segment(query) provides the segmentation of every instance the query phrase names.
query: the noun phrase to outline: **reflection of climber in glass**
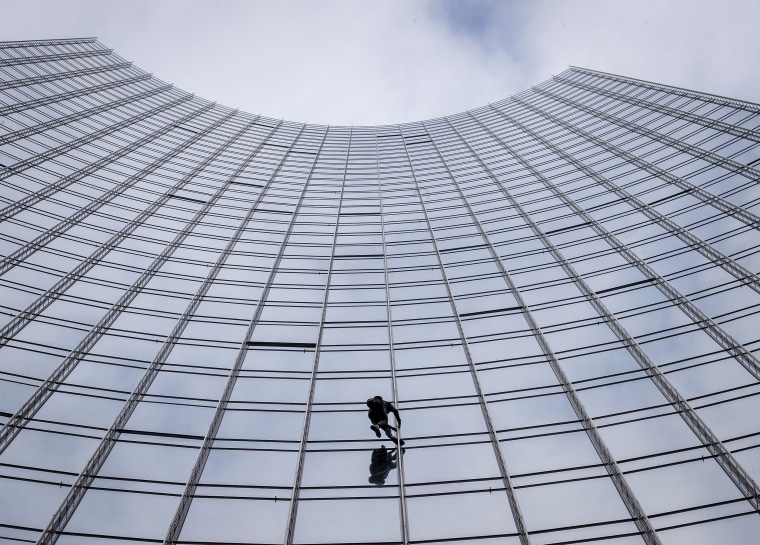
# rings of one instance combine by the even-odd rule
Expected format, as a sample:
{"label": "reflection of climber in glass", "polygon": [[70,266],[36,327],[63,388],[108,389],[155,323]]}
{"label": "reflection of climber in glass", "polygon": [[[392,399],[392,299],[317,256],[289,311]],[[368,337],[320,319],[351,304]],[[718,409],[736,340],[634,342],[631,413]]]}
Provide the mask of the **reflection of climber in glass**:
{"label": "reflection of climber in glass", "polygon": [[396,448],[389,450],[383,445],[380,448],[373,450],[369,468],[370,474],[368,481],[373,484],[380,486],[384,484],[391,470],[397,468],[397,452]]}
{"label": "reflection of climber in glass", "polygon": [[369,408],[368,416],[372,423],[370,427],[375,433],[378,438],[381,437],[380,429],[384,430],[388,438],[398,445],[404,445],[404,440],[399,441],[392,433],[391,430],[397,430],[397,428],[392,426],[388,423],[388,415],[390,411],[395,415],[397,426],[401,427],[401,421],[398,410],[390,402],[386,401],[380,396],[376,396],[368,399],[366,403]]}

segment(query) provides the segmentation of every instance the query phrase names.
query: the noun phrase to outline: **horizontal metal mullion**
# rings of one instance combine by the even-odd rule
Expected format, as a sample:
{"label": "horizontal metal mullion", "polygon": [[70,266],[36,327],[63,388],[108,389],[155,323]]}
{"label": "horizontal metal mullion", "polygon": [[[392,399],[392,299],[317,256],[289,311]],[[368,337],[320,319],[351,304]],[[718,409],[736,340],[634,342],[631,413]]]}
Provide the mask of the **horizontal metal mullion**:
{"label": "horizontal metal mullion", "polygon": [[[562,150],[545,138],[513,119],[514,123],[541,141],[579,170],[616,195],[653,221],[672,231],[676,236],[755,291],[760,293],[760,277],[750,271],[732,259],[726,256],[683,228],[636,197],[630,194],[573,157],[570,153]],[[629,154],[616,146],[601,139],[595,135],[575,127],[554,115],[544,111],[543,115],[557,124],[598,145],[607,149],[611,152],[629,159]],[[673,176],[666,172],[657,167],[658,177]]]}
{"label": "horizontal metal mullion", "polygon": [[[164,342],[138,384],[135,387],[111,426],[101,440],[100,444],[47,526],[37,543],[48,545],[55,543],[102,467],[113,448],[124,427],[139,403],[144,397],[171,351],[211,286],[254,213],[263,193],[262,191],[230,239],[225,249],[219,256],[191,301]],[[243,171],[253,157],[257,155],[264,143],[281,126],[279,122],[239,166],[220,189],[220,195],[224,191],[239,173]],[[259,116],[245,128],[247,129],[257,121]]]}
{"label": "horizontal metal mullion", "polygon": [[[593,291],[535,222],[503,186],[499,184],[505,195],[517,210],[522,213],[532,229],[566,273],[573,281],[587,300],[597,312],[647,375],[706,448],[715,456],[716,460],[730,479],[756,510],[760,511],[760,490],[752,478],[736,461],[732,455],[701,419],[641,347],[603,303],[597,293]],[[532,167],[526,163],[526,168],[533,171]],[[540,178],[540,174],[534,171],[534,175]],[[502,111],[492,106],[497,112]]]}
{"label": "horizontal metal mullion", "polygon": [[[613,153],[619,155],[631,163],[652,175],[673,184],[677,187],[692,194],[704,202],[754,228],[760,228],[760,218],[748,211],[683,179],[668,172],[632,154],[599,139],[600,144]],[[542,115],[549,115],[530,104],[520,99],[513,100],[532,110],[538,112]]]}
{"label": "horizontal metal mullion", "polygon": [[[706,332],[711,338],[734,357],[756,380],[760,380],[760,362],[743,346],[729,335],[687,298],[677,290],[649,265],[592,217],[573,200],[568,197],[561,191],[546,177],[534,167],[525,162],[526,167],[567,206],[575,213],[586,221],[590,227],[616,251],[648,278],[652,280],[652,284],[657,288]],[[543,144],[557,153],[585,173],[590,175],[591,170],[579,161],[562,151],[549,141],[541,138],[521,123],[510,116],[504,114],[513,124],[532,136],[541,140]]]}
{"label": "horizontal metal mullion", "polygon": [[[539,325],[490,241],[488,236],[458,185],[454,182],[459,190],[460,196],[468,209],[482,236],[487,242],[491,255],[521,312],[548,361],[567,398],[625,505],[648,545],[657,545],[661,543],[652,525],[643,508],[633,493],[617,463],[601,437],[595,424],[587,412],[574,387],[564,371]],[[451,122],[446,118],[447,123],[457,134],[463,143],[486,171],[493,177],[485,162],[475,151]],[[517,157],[512,148],[505,148]],[[468,113],[470,117],[480,123],[475,117]]]}
{"label": "horizontal metal mullion", "polygon": [[590,107],[573,100],[568,99],[556,93],[544,89],[534,88],[537,92],[564,104],[575,108],[619,126],[686,153],[696,158],[704,160],[714,165],[723,167],[728,170],[754,181],[760,180],[760,171],[749,165],[740,163],[729,158],[661,133]]}
{"label": "horizontal metal mullion", "polygon": [[[148,135],[76,171],[13,203],[0,210],[0,223],[43,200],[51,195],[97,171],[126,154],[137,149],[148,140]],[[125,121],[135,123],[151,117],[190,100],[193,95],[186,95],[179,98],[151,109]],[[182,118],[183,122],[193,118],[196,114],[212,108],[213,104],[208,103],[191,114]],[[169,128],[177,125],[180,121],[175,121],[170,124]]]}
{"label": "horizontal metal mullion", "polygon": [[[150,172],[167,162],[170,158],[175,157],[177,153],[161,157],[128,178],[113,187],[88,204],[43,233],[11,254],[0,260],[0,276],[24,260],[30,255],[43,247],[86,217],[94,213],[105,204],[140,181]],[[211,108],[212,104],[206,104],[177,121],[169,123],[162,128],[115,152],[97,163],[109,164],[123,156],[170,131],[177,123],[181,123],[194,118]],[[52,184],[45,189],[45,195],[49,196],[54,191],[58,191],[87,175],[78,173],[63,183]],[[185,149],[199,138],[191,137],[174,150]],[[26,199],[25,208],[32,205],[32,199]],[[37,203],[43,197],[39,194],[34,194]],[[0,213],[0,220],[5,220],[8,216]],[[94,165],[89,165],[85,171],[91,171]]]}
{"label": "horizontal metal mullion", "polygon": [[[317,375],[319,364],[331,283],[335,260],[335,251],[340,221],[340,212],[343,205],[346,182],[346,176],[353,134],[353,127],[351,127],[349,135],[341,180],[341,186],[337,208],[335,215],[335,225],[332,238],[329,263],[327,272],[316,341],[316,346],[309,381],[309,387],[300,439],[294,479],[284,540],[284,545],[292,545],[294,537],[301,490],[301,485],[305,460],[306,448],[313,409]],[[315,156],[315,166],[325,140]],[[314,171],[313,166],[308,177],[310,181]],[[302,200],[306,191],[301,196]],[[166,541],[163,545],[169,545]],[[289,225],[291,229],[294,224]]]}
{"label": "horizontal metal mullion", "polygon": [[66,79],[102,73],[127,68],[133,66],[133,62],[123,62],[109,65],[99,66],[70,71],[40,75],[31,77],[0,82],[0,90],[10,89],[20,87],[24,87]]}
{"label": "horizontal metal mullion", "polygon": [[[473,384],[486,427],[504,486],[510,510],[522,545],[530,545],[531,539],[515,491],[511,476],[493,423],[485,396],[482,389],[477,369],[473,361],[468,342],[451,288],[450,283],[430,219],[411,156],[404,139],[404,144],[414,184],[436,257],[456,326],[463,351],[465,355]],[[472,214],[471,210],[452,174],[445,162],[437,146],[433,142],[433,146],[444,166],[451,182],[456,186],[467,209]],[[432,137],[423,121],[422,125],[432,144]],[[399,131],[404,135],[400,126]],[[488,240],[483,236],[484,241]]]}
{"label": "horizontal metal mullion", "polygon": [[[84,119],[99,113],[110,110],[171,90],[174,86],[167,84],[111,102],[107,102],[91,108],[77,112],[4,135],[0,139],[0,145],[6,144],[44,132],[51,129]],[[70,142],[51,149],[14,164],[5,167],[5,173],[0,173],[0,180],[7,178],[10,174],[18,172],[44,162],[49,159],[97,139],[104,135],[118,130],[144,118],[144,113],[141,113],[78,138]]]}
{"label": "horizontal metal mullion", "polygon": [[[180,240],[188,235],[194,224],[191,220],[186,226],[121,297],[69,354],[45,381],[0,430],[0,454],[4,451],[30,419],[56,390],[58,385],[70,374],[82,358],[103,335],[121,313],[125,306],[129,304],[178,245]],[[80,275],[82,270],[90,268],[114,246],[107,244],[98,249],[94,254],[63,279],[34,304],[31,312],[25,311],[5,327],[3,331],[16,332],[26,325],[40,310],[53,302],[60,291],[58,284],[73,283]],[[220,147],[216,154],[211,154],[190,173],[144,211],[109,242],[121,241],[143,221],[162,206],[172,195],[215,158],[225,147]],[[216,122],[209,130],[213,130],[233,117],[237,112],[231,111]],[[10,339],[9,335],[1,334],[0,342],[6,344]],[[226,141],[225,146],[238,137],[239,133]],[[201,138],[206,133],[199,133],[196,138]]]}
{"label": "horizontal metal mullion", "polygon": [[47,39],[45,40],[24,40],[1,42],[0,45],[0,49],[23,48],[39,46],[62,45],[71,45],[97,42],[97,37],[84,37],[82,38]]}
{"label": "horizontal metal mullion", "polygon": [[76,90],[49,96],[42,97],[24,102],[6,106],[0,108],[0,115],[6,115],[74,98],[91,94],[105,90],[111,89],[151,79],[153,76],[150,74],[142,74],[133,77],[111,81],[90,87],[86,87]]}
{"label": "horizontal metal mullion", "polygon": [[609,80],[634,85],[683,97],[695,99],[711,103],[735,108],[756,113],[760,113],[760,104],[720,96],[681,88],[608,73],[579,67],[571,66],[569,71],[594,75]]}
{"label": "horizontal metal mullion", "polygon": [[0,59],[0,67],[37,63],[51,62],[97,56],[112,55],[113,49],[99,49],[90,51],[76,52],[71,52],[37,56]]}
{"label": "horizontal metal mullion", "polygon": [[760,142],[760,132],[707,117],[702,116],[655,103],[650,101],[596,87],[559,76],[554,76],[553,80],[562,84],[598,94],[617,101],[623,102],[695,124],[756,142]]}

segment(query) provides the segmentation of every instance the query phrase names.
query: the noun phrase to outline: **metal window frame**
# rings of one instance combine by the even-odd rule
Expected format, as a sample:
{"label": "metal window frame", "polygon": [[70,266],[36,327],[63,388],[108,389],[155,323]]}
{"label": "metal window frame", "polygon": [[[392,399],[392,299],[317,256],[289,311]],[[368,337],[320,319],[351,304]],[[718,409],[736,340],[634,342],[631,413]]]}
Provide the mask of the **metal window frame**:
{"label": "metal window frame", "polygon": [[611,330],[637,362],[654,384],[718,463],[726,474],[756,511],[760,512],[760,490],[754,481],[734,458],[729,451],[702,420],[686,400],[670,382],[634,339],[607,308],[596,293],[588,285],[519,203],[488,168],[484,167],[516,210],[521,213],[532,230],[575,284]]}
{"label": "metal window frame", "polygon": [[580,67],[570,66],[569,71],[589,74],[597,76],[613,81],[645,87],[654,90],[666,92],[677,96],[695,99],[720,105],[727,106],[746,111],[756,113],[760,113],[760,104],[721,96],[713,94],[690,90],[684,88],[651,82],[646,80],[638,79]]}
{"label": "metal window frame", "polygon": [[[582,83],[560,75],[552,77],[553,81],[572,87],[597,94],[620,102],[629,104],[678,119],[684,120],[697,125],[756,142],[760,142],[760,131],[734,125],[715,119],[680,110],[639,98]],[[658,92],[654,89],[646,89],[652,92]]]}
{"label": "metal window frame", "polygon": [[399,131],[402,135],[402,140],[420,204],[438,263],[457,328],[481,410],[504,486],[511,513],[520,541],[522,545],[530,545],[531,541],[517,498],[505,458],[500,445],[480,383],[479,377],[470,352],[467,339],[465,335],[458,309],[456,305],[437,242],[419,184],[413,162],[405,139],[403,130],[399,124]]}
{"label": "metal window frame", "polygon": [[133,62],[123,62],[114,64],[84,68],[70,71],[55,73],[50,73],[38,76],[5,81],[0,82],[0,91],[19,87],[23,87],[77,77],[104,73],[106,72],[129,68],[133,66]]}
{"label": "metal window frame", "polygon": [[[689,154],[696,158],[705,160],[713,165],[722,167],[753,180],[760,178],[760,171],[749,166],[718,155],[714,153],[683,142],[632,123],[628,122],[539,88],[533,88],[538,93],[552,98],[559,102],[580,110],[641,135]],[[700,199],[712,205],[719,210],[739,220],[756,229],[760,228],[760,218],[754,214],[742,208],[691,183],[629,153],[617,148],[618,155],[625,158],[631,163],[651,174],[667,181]],[[515,97],[514,101],[530,110],[545,113],[526,101]],[[615,152],[614,145],[610,151]]]}
{"label": "metal window frame", "polygon": [[38,46],[65,45],[93,43],[97,42],[98,38],[94,37],[85,37],[81,38],[48,39],[42,40],[24,40],[4,42],[0,43],[0,49],[23,48]]}
{"label": "metal window frame", "polygon": [[[0,329],[0,347],[5,345],[72,285],[83,276],[124,240],[143,222],[166,202],[174,190],[185,184],[180,181],[175,187],[170,189],[160,198],[100,246],[94,252],[66,274],[34,302],[18,314]],[[185,139],[168,152],[130,177],[135,183],[176,156],[203,137],[199,134]],[[20,263],[21,258],[30,255],[40,248],[43,240],[47,238],[44,233],[25,248],[20,249],[3,262],[0,270],[4,273]],[[53,237],[69,228],[68,222],[65,220],[51,230]],[[209,104],[189,114],[188,118],[200,115],[211,109]],[[34,197],[41,200],[48,195],[48,188],[52,194],[58,187],[53,188],[49,186]],[[4,450],[0,439],[0,454]],[[219,125],[219,119],[215,126],[212,122],[212,127]],[[79,221],[78,215],[75,220]]]}
{"label": "metal window frame", "polygon": [[[0,261],[0,276],[23,261],[28,257],[71,228],[143,179],[146,175],[165,163],[189,145],[197,141],[198,137],[186,138],[184,142],[168,153],[116,185],[93,200],[70,216],[64,219]],[[211,109],[212,104],[206,104],[175,121],[170,121],[160,128],[104,157],[24,198],[17,201],[0,211],[0,222],[5,221],[91,174],[100,168],[104,167],[168,133],[179,125],[189,120],[194,119]],[[0,339],[0,346],[4,343]]]}
{"label": "metal window frame", "polygon": [[[109,429],[103,437],[94,453],[89,460],[38,540],[38,545],[51,545],[55,543],[102,467],[121,434],[122,430],[149,389],[176,343],[216,278],[251,219],[269,184],[260,193],[195,294],[138,383],[133,390]],[[235,178],[242,172],[281,125],[277,124],[220,187],[219,193],[223,194]],[[251,124],[255,124],[257,117]]]}
{"label": "metal window frame", "polygon": [[[53,62],[72,59],[77,60],[84,57],[105,56],[109,56],[113,54],[113,49],[97,49],[93,50],[77,52],[61,53],[47,55],[43,55],[27,57],[20,57],[0,59],[0,67],[49,62]],[[42,45],[50,45],[48,44],[39,44]]]}
{"label": "metal window frame", "polygon": [[[113,101],[108,102],[45,122],[0,136],[0,145],[7,144],[42,133],[48,130],[90,117],[94,115],[173,90],[174,86],[169,84],[165,84],[148,90]],[[5,167],[5,172],[0,172],[0,181],[13,174],[43,163],[48,160],[89,143],[140,121],[149,116],[148,112],[159,111],[165,107],[166,103],[151,110],[141,112],[112,125],[108,125],[98,130],[75,139],[71,141],[21,161]],[[172,99],[168,104],[188,100],[194,96],[185,94],[179,98]]]}
{"label": "metal window frame", "polygon": [[348,165],[353,134],[353,127],[351,127],[347,146],[340,194],[335,219],[335,225],[325,286],[324,298],[322,304],[320,320],[315,348],[315,353],[309,383],[309,391],[306,406],[295,475],[291,496],[287,524],[284,541],[284,545],[292,545],[294,540],[298,506],[307,444],[313,405],[314,394],[316,387],[316,381],[319,365],[320,355],[332,275],[335,258],[335,250],[339,228],[347,175]]}
{"label": "metal window frame", "polygon": [[[310,180],[310,175],[303,187],[299,200],[295,208],[276,258],[272,266],[267,280],[239,349],[234,363],[229,373],[227,382],[218,402],[208,430],[205,435],[197,458],[192,471],[185,486],[175,514],[167,530],[163,543],[168,545],[175,543],[179,538],[201,476],[210,453],[223,417],[249,349],[248,344],[258,324],[282,258],[287,247],[287,242],[294,226],[307,188]],[[283,156],[277,168],[270,178],[266,185],[268,189],[279,173],[304,130],[303,125],[287,151]],[[260,197],[251,209],[250,216],[258,207]],[[326,130],[322,143],[327,134]],[[264,190],[259,194],[263,196]]]}
{"label": "metal window frame", "polygon": [[149,80],[153,78],[152,74],[145,73],[130,77],[119,79],[104,83],[67,92],[42,97],[18,103],[0,107],[0,116],[11,114],[34,108],[93,94],[98,92],[117,88],[140,82]]}
{"label": "metal window frame", "polygon": [[[398,394],[393,333],[393,322],[389,280],[383,201],[382,181],[380,165],[380,157],[377,139],[377,128],[374,129],[377,183],[381,235],[383,254],[383,262],[384,284],[386,303],[387,329],[393,401],[395,408],[400,409]],[[399,445],[397,449],[397,464],[399,483],[399,503],[402,545],[409,545],[409,526],[404,467],[403,462],[403,448]],[[401,426],[398,426],[396,435],[400,443],[403,438]]]}
{"label": "metal window frame", "polygon": [[[0,454],[6,450],[9,445],[59,387],[91,349],[102,337],[124,310],[156,273],[212,206],[214,199],[220,198],[223,192],[217,192],[212,199],[206,202],[196,214],[154,260],[112,306],[106,313],[48,377],[6,423],[0,431]],[[226,141],[197,165],[165,194],[144,211],[109,241],[121,241],[130,232],[162,206],[180,189],[189,182],[253,124],[252,122]],[[11,333],[15,334],[45,307],[52,303],[60,292],[60,288],[56,285],[33,304],[34,310],[30,312],[25,311],[12,322],[13,329],[6,335],[4,329],[10,329],[7,325],[0,334],[3,342],[7,343]],[[78,267],[61,280],[59,284],[67,284],[82,275],[79,269],[92,267],[98,260],[116,245],[107,243]],[[231,111],[219,119],[208,131],[216,129],[236,115],[238,111]],[[205,136],[209,133],[201,133],[198,137]]]}
{"label": "metal window frame", "polygon": [[[629,248],[554,184],[510,147],[502,139],[498,139],[513,155],[557,197],[580,217],[613,249],[646,276],[652,283],[659,290],[720,346],[740,363],[755,379],[760,381],[760,361],[740,343],[732,337],[722,328]],[[602,177],[546,139],[542,137],[523,124],[501,110],[502,116],[524,132],[528,134],[584,173],[596,180]],[[743,272],[738,264],[729,268],[730,258],[720,255],[716,263],[760,294],[760,284],[755,281],[757,277],[748,271]],[[544,114],[548,117],[564,126],[564,122],[549,114]],[[486,129],[492,137],[497,138],[490,130]]]}
{"label": "metal window frame", "polygon": [[[625,477],[601,436],[593,420],[586,410],[571,381],[570,381],[528,306],[481,224],[457,181],[424,122],[422,122],[432,142],[473,221],[486,244],[494,262],[519,306],[522,314],[529,326],[534,337],[541,348],[550,366],[597,454],[628,511],[647,545],[662,545],[659,537],[640,503],[630,487]],[[480,164],[482,168],[486,168],[485,163],[449,119],[444,118],[449,127],[453,130],[470,153]]]}

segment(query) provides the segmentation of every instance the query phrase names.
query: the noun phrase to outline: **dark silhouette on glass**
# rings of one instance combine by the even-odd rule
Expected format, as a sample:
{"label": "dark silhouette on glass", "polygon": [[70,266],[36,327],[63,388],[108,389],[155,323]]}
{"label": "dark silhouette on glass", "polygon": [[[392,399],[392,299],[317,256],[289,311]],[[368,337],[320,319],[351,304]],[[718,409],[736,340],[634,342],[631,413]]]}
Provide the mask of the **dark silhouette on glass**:
{"label": "dark silhouette on glass", "polygon": [[397,459],[398,453],[396,448],[388,450],[383,444],[380,448],[373,450],[369,468],[370,474],[368,481],[373,484],[380,486],[384,484],[391,470],[397,468]]}
{"label": "dark silhouette on glass", "polygon": [[369,398],[366,403],[369,408],[368,416],[372,423],[370,427],[375,433],[378,438],[381,437],[380,429],[384,430],[388,438],[398,445],[404,445],[404,440],[399,441],[393,434],[391,430],[397,431],[396,427],[390,425],[388,421],[388,416],[389,412],[393,412],[398,427],[402,426],[399,413],[392,403],[386,401],[380,396],[374,396],[373,398]]}

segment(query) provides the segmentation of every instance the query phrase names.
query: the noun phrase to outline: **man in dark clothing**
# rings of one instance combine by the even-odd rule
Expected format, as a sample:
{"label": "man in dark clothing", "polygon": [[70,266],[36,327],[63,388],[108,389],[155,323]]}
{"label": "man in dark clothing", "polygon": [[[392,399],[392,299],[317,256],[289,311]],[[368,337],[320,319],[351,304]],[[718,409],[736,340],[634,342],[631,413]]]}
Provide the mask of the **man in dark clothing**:
{"label": "man in dark clothing", "polygon": [[381,437],[380,429],[384,430],[388,438],[398,445],[404,445],[404,440],[399,441],[392,433],[391,430],[397,431],[397,428],[392,426],[388,423],[388,416],[389,412],[393,413],[396,419],[397,426],[400,427],[401,421],[398,410],[390,402],[386,401],[380,396],[376,396],[368,399],[366,403],[369,408],[368,416],[372,423],[370,427],[375,433],[378,438]]}

